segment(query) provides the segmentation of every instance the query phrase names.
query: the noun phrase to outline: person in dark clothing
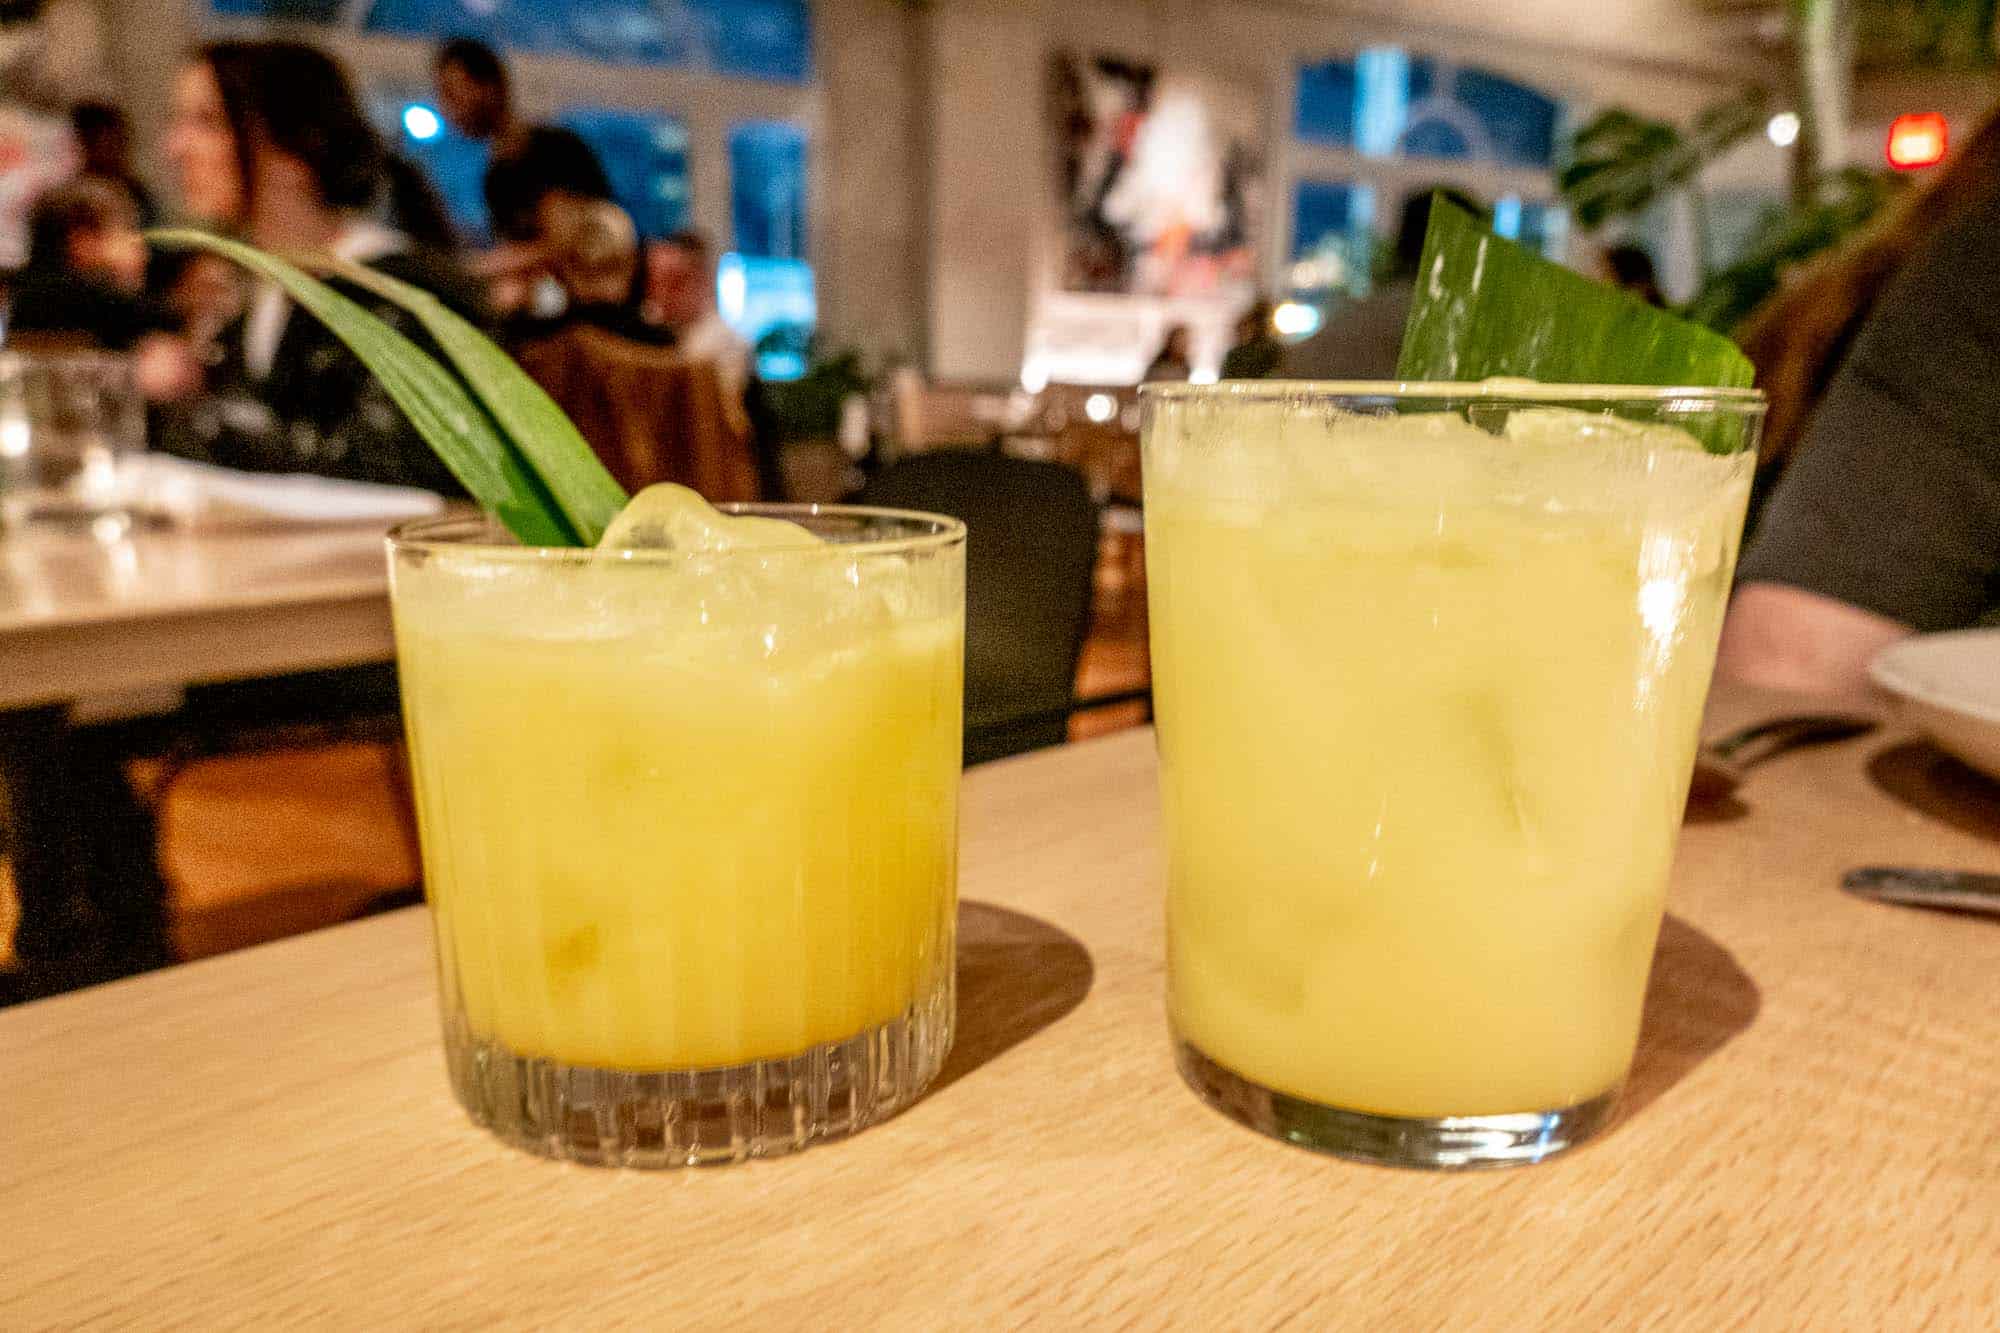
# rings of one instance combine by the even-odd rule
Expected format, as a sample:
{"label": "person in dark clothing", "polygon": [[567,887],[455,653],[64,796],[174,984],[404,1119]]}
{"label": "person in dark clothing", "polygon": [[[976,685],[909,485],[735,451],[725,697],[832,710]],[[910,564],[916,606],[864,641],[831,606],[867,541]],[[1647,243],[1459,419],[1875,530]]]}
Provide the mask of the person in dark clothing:
{"label": "person in dark clothing", "polygon": [[526,126],[496,146],[485,177],[484,192],[496,236],[511,241],[532,241],[542,238],[537,220],[541,204],[554,194],[582,203],[612,199],[610,184],[596,156],[582,138],[571,131],[557,126]]}
{"label": "person in dark clothing", "polygon": [[493,48],[471,38],[455,38],[440,48],[434,64],[440,107],[446,121],[463,136],[492,146],[484,190],[494,236],[505,242],[532,243],[546,240],[541,224],[541,205],[551,194],[582,202],[612,199],[611,185],[596,155],[579,135],[558,126],[523,124],[515,115],[507,69]]}
{"label": "person in dark clothing", "polygon": [[385,188],[385,221],[419,247],[448,254],[458,247],[459,237],[443,197],[421,168],[401,154],[390,152],[384,158]]}
{"label": "person in dark clothing", "polygon": [[1368,295],[1335,309],[1317,333],[1287,349],[1281,375],[1291,379],[1358,381],[1394,379],[1405,327],[1412,303],[1434,194],[1476,215],[1485,215],[1483,205],[1457,189],[1445,188],[1416,191],[1406,199],[1399,221],[1393,269]]}
{"label": "person in dark clothing", "polygon": [[[2000,105],[1994,106],[1970,134],[1954,141],[1948,159],[1885,205],[1868,225],[1849,239],[1786,271],[1781,286],[1730,333],[1756,367],[1756,384],[1765,391],[1768,407],[1760,449],[1758,485],[1767,491],[1798,450],[1813,415],[1879,299],[1909,259],[1938,230],[2000,188]],[[1760,509],[1753,493],[1753,522]]]}
{"label": "person in dark clothing", "polygon": [[1144,382],[1167,382],[1188,380],[1192,373],[1191,354],[1191,331],[1187,325],[1177,324],[1169,327],[1161,347],[1144,372]]}
{"label": "person in dark clothing", "polygon": [[131,167],[131,132],[128,118],[122,108],[110,102],[92,99],[78,102],[70,110],[71,127],[82,156],[81,175],[111,183],[130,197],[140,228],[150,228],[158,223],[160,214],[152,194]]}
{"label": "person in dark clothing", "polygon": [[1865,695],[1869,660],[1886,645],[1911,634],[2000,622],[2000,293],[2000,183],[1990,183],[1913,251],[1886,286],[1807,423],[1803,440],[1775,489],[1740,566],[1738,588],[1725,624],[1718,671],[1753,683],[1829,695]]}
{"label": "person in dark clothing", "polygon": [[1219,377],[1225,380],[1258,379],[1270,377],[1283,362],[1285,347],[1275,336],[1272,326],[1273,309],[1269,302],[1258,298],[1240,315],[1235,326],[1235,340],[1223,361]]}
{"label": "person in dark clothing", "polygon": [[[180,76],[168,146],[190,214],[275,252],[322,252],[364,263],[434,292],[464,313],[479,311],[478,290],[444,253],[423,247],[376,218],[391,203],[386,150],[365,117],[343,72],[328,56],[302,43],[231,41],[207,45]],[[245,316],[223,332],[205,394],[167,420],[161,447],[201,460],[252,471],[296,471],[458,492],[456,482],[362,363],[317,320],[298,314],[275,284],[257,285]],[[398,330],[424,342],[414,319],[382,299],[337,282],[348,294]]]}
{"label": "person in dark clothing", "polygon": [[437,51],[433,64],[442,116],[453,129],[473,141],[491,143],[503,137],[514,127],[511,82],[505,65],[494,48],[472,37],[456,37],[445,42]]}
{"label": "person in dark clothing", "polygon": [[1658,281],[1656,267],[1649,253],[1640,246],[1628,243],[1609,247],[1602,254],[1603,277],[1612,285],[1631,294],[1652,307],[1666,308],[1668,303]]}
{"label": "person in dark clothing", "polygon": [[45,196],[32,211],[28,263],[14,282],[7,320],[7,344],[11,350],[33,353],[104,351],[132,354],[136,386],[154,403],[183,398],[200,384],[200,368],[188,341],[176,336],[174,313],[145,293],[147,258],[133,203],[115,184],[93,177],[81,177]]}
{"label": "person in dark clothing", "polygon": [[146,255],[135,204],[115,186],[105,180],[83,177],[46,195],[31,212],[28,260],[14,286],[8,321],[10,340],[18,342],[22,334],[43,334],[69,338],[96,349],[128,351],[147,334],[167,327],[168,317],[143,299]]}

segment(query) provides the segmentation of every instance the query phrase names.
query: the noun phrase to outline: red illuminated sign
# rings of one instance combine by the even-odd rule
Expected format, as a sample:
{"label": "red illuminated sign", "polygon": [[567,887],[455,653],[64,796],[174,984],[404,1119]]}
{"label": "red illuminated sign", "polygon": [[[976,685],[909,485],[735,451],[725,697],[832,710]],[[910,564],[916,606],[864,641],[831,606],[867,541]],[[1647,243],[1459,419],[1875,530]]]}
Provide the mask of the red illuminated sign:
{"label": "red illuminated sign", "polygon": [[1945,157],[1947,145],[1947,123],[1943,115],[1936,113],[1910,113],[1897,116],[1891,124],[1887,142],[1886,153],[1889,164],[1899,170],[1910,170],[1934,165]]}

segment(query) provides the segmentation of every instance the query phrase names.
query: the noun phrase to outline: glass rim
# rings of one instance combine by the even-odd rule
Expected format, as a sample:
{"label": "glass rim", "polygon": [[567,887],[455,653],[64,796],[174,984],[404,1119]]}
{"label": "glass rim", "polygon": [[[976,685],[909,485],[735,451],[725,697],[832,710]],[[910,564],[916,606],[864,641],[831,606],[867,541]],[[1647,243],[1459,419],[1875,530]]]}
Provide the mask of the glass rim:
{"label": "glass rim", "polygon": [[[747,557],[780,557],[832,548],[869,556],[926,554],[963,543],[967,529],[962,521],[942,514],[875,506],[785,502],[728,502],[714,506],[724,514],[792,520],[826,518],[869,521],[922,530],[900,535],[812,546],[746,547],[728,551],[681,551],[657,548],[623,549],[611,557],[625,564],[669,565],[697,560],[710,562]],[[433,515],[400,523],[387,533],[390,554],[449,551],[473,554],[491,561],[522,565],[578,566],[597,562],[606,556],[593,546],[527,546],[489,538],[504,529],[493,515],[481,510]]]}
{"label": "glass rim", "polygon": [[1483,381],[1225,380],[1212,383],[1158,382],[1137,386],[1143,400],[1182,400],[1209,397],[1232,399],[1310,399],[1363,398],[1432,401],[1491,401],[1548,404],[1651,404],[1697,402],[1712,404],[1712,409],[1762,413],[1768,405],[1764,391],[1754,387],[1722,387],[1544,383],[1503,378]]}

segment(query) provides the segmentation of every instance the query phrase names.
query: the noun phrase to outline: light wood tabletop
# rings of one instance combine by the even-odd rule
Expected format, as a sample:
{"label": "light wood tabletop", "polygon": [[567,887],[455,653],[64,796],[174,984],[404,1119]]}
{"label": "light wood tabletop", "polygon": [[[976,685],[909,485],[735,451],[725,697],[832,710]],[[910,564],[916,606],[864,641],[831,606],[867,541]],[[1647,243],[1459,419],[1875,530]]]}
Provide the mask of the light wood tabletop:
{"label": "light wood tabletop", "polygon": [[383,541],[386,523],[223,532],[141,531],[126,539],[104,543],[85,535],[16,533],[0,538],[0,649],[7,667],[0,675],[0,710],[188,682],[244,678],[387,659],[393,653]]}
{"label": "light wood tabletop", "polygon": [[[965,789],[960,1039],[941,1084],[907,1113],[852,1140],[745,1167],[645,1175],[559,1165],[508,1150],[469,1125],[448,1094],[437,1037],[427,917],[408,911],[0,1014],[0,1327],[559,1327],[1158,1328],[1992,1327],[2000,1289],[2000,922],[1870,904],[1837,891],[1838,872],[1855,864],[1912,862],[2000,870],[2000,794],[1894,728],[1758,765],[1733,804],[1706,810],[1685,828],[1636,1071],[1619,1122],[1592,1144],[1539,1166],[1475,1175],[1434,1175],[1354,1165],[1264,1140],[1204,1108],[1176,1079],[1163,1023],[1160,865],[1151,735],[1141,731],[972,771]],[[1724,691],[1712,721],[1742,721],[1769,702]]]}

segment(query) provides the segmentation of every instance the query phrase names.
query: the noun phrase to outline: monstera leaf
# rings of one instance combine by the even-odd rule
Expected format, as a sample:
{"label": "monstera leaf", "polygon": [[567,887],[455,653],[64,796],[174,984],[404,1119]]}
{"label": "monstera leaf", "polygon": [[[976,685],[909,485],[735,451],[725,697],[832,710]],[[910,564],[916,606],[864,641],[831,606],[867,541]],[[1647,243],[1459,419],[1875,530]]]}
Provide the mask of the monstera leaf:
{"label": "monstera leaf", "polygon": [[1643,211],[1654,202],[1694,183],[1703,166],[1761,128],[1768,117],[1768,97],[1760,90],[1754,90],[1705,108],[1685,130],[1620,108],[1606,109],[1582,126],[1573,137],[1569,162],[1558,175],[1558,184],[1573,215],[1584,228],[1593,230],[1613,218]]}

